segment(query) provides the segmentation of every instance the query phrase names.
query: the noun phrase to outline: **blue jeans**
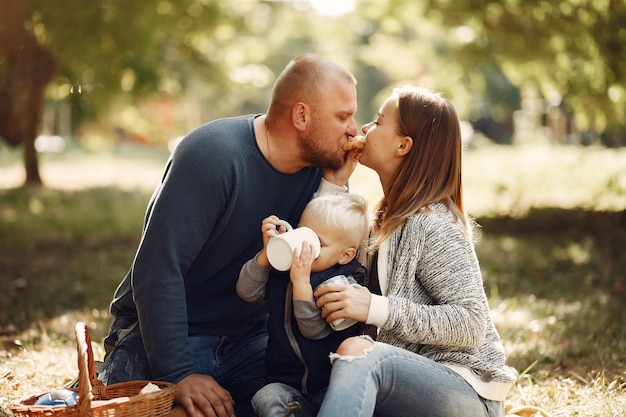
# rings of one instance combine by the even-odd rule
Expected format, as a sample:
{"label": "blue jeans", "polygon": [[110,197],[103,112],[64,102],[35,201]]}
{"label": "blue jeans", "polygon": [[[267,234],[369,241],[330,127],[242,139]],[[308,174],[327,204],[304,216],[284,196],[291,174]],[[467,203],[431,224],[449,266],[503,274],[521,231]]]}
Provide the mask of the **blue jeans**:
{"label": "blue jeans", "polygon": [[376,342],[372,350],[367,352],[363,357],[339,358],[334,360],[329,387],[318,416],[323,417],[370,417],[375,414],[381,417],[446,417],[461,416],[484,417],[502,417],[504,413],[504,403],[482,399],[464,379],[453,371],[440,364],[418,354],[393,346]]}
{"label": "blue jeans", "polygon": [[315,417],[319,409],[325,394],[326,390],[323,390],[315,394],[304,396],[296,389],[288,385],[280,383],[271,383],[264,387],[255,394],[252,400],[252,406],[258,417],[283,417],[287,410],[286,405],[291,402],[296,401],[300,404],[301,408],[292,415],[298,417]]}
{"label": "blue jeans", "polygon": [[[266,322],[262,321],[240,336],[218,336],[198,335],[188,337],[196,372],[212,376],[224,388],[230,392],[235,402],[236,417],[255,416],[251,406],[251,398],[265,383],[266,371],[264,360],[267,343]],[[133,324],[117,332],[118,338],[115,342],[115,346],[107,346],[103,372],[98,376],[105,385],[134,380],[153,380],[142,340],[139,325]]]}

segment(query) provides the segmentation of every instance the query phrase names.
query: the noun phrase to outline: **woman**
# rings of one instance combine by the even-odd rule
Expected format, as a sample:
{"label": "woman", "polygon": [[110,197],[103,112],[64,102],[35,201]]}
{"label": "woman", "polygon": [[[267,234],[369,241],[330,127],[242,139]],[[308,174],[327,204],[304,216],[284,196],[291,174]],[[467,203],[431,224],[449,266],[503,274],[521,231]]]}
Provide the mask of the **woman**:
{"label": "woman", "polygon": [[502,344],[491,318],[477,258],[472,243],[472,224],[464,212],[462,196],[461,165],[462,144],[458,117],[452,105],[438,95],[424,89],[409,86],[397,89],[384,101],[375,120],[362,128],[367,142],[359,161],[378,173],[384,194],[377,208],[377,215],[366,263],[371,271],[369,288],[357,288],[336,284],[318,290],[315,295],[326,319],[330,321],[343,317],[350,317],[378,327],[376,342],[366,336],[346,339],[331,357],[333,364],[331,379],[319,416],[420,416],[503,416],[506,394],[516,378],[516,371],[506,366]]}

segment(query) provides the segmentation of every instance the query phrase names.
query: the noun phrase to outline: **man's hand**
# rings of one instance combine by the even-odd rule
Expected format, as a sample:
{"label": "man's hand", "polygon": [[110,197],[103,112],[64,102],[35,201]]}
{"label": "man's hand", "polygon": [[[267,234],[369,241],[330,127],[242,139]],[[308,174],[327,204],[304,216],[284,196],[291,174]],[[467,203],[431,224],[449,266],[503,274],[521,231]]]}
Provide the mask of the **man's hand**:
{"label": "man's hand", "polygon": [[347,184],[350,177],[356,168],[358,163],[361,152],[357,150],[353,150],[346,152],[345,162],[343,166],[337,170],[333,170],[327,169],[324,172],[324,179],[331,183],[342,187]]}
{"label": "man's hand", "polygon": [[188,417],[231,417],[235,416],[234,409],[234,401],[229,392],[220,386],[213,377],[207,375],[197,374],[191,374],[178,382],[177,386],[178,390],[176,395],[175,402],[184,408]]}

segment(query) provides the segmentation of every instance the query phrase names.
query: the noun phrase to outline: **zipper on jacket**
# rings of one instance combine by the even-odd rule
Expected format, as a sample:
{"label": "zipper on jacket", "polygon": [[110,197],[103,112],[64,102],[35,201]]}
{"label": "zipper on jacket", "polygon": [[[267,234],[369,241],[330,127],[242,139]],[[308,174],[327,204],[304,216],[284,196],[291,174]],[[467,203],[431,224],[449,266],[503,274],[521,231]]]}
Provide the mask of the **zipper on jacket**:
{"label": "zipper on jacket", "polygon": [[308,365],[304,359],[302,353],[292,330],[291,323],[291,316],[293,299],[293,290],[291,280],[288,284],[285,301],[284,328],[292,348],[295,354],[304,366],[304,372],[301,381],[301,393],[304,395],[308,394],[307,389],[307,384],[309,369]]}

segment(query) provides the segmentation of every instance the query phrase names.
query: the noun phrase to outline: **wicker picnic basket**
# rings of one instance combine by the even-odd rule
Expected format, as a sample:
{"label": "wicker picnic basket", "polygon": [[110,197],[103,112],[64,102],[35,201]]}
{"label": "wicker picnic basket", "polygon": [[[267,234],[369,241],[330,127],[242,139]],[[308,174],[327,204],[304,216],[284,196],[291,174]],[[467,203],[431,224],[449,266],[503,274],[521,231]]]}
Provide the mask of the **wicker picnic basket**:
{"label": "wicker picnic basket", "polygon": [[[176,389],[175,384],[157,381],[131,381],[106,386],[96,377],[93,354],[89,333],[85,323],[80,322],[75,325],[77,343],[79,375],[78,380],[78,387],[71,390],[78,393],[78,400],[75,406],[48,406],[34,405],[41,394],[10,405],[10,409],[16,417],[158,417],[167,416],[171,413]],[[160,390],[143,394],[138,393],[149,383],[156,385]]]}

